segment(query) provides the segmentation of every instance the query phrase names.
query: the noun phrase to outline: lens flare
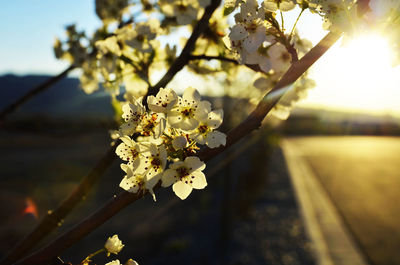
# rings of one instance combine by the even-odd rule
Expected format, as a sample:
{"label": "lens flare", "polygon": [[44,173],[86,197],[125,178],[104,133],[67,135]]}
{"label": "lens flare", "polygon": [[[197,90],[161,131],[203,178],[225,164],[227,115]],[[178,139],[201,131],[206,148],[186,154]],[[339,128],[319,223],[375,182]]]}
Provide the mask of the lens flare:
{"label": "lens flare", "polygon": [[378,34],[369,34],[345,41],[341,44],[336,44],[321,60],[317,62],[312,71],[312,76],[315,80],[317,84],[316,88],[310,91],[309,96],[302,104],[308,106],[312,105],[320,107],[326,107],[334,109],[367,112],[377,114],[389,114],[400,116],[400,89],[397,87],[400,82],[400,67],[393,67],[392,62],[393,53],[390,48],[388,40]]}

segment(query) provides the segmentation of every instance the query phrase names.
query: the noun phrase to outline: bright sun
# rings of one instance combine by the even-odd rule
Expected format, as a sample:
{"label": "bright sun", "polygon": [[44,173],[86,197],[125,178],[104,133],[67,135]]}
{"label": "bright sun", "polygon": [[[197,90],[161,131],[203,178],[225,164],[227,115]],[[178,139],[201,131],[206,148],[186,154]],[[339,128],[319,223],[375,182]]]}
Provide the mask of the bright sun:
{"label": "bright sun", "polygon": [[360,111],[378,114],[389,114],[400,116],[400,67],[392,68],[392,53],[389,47],[387,40],[381,36],[376,34],[364,35],[343,44],[337,44],[322,57],[313,67],[311,75],[317,83],[317,87],[313,89],[309,92],[309,97],[301,103],[301,105],[323,107],[352,111]]}

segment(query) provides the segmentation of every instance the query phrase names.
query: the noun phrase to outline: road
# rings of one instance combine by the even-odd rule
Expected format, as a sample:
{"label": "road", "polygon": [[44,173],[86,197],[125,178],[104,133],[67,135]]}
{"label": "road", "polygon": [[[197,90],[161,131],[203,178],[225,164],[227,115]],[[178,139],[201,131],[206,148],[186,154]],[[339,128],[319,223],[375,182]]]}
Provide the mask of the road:
{"label": "road", "polygon": [[288,138],[288,142],[301,154],[325,189],[358,244],[366,255],[369,262],[375,265],[385,265],[400,264],[400,167],[400,137],[388,137],[344,136],[342,137],[310,137]]}

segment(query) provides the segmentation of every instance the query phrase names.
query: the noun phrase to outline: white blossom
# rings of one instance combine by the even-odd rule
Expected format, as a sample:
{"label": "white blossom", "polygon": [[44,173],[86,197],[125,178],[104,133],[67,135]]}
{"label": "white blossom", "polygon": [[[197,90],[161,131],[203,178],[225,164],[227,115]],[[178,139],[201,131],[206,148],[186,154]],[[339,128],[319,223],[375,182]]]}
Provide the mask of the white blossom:
{"label": "white blossom", "polygon": [[130,102],[125,103],[122,107],[123,114],[122,115],[123,120],[124,118],[125,123],[121,125],[120,129],[124,135],[132,135],[135,131],[139,123],[141,122],[142,118],[145,114],[145,109],[139,101],[135,99],[134,99]]}
{"label": "white blossom", "polygon": [[[143,172],[144,176],[145,186],[151,193],[153,188],[161,178],[161,176],[166,166],[167,154],[165,147],[162,145],[158,147],[154,144],[150,143],[147,148],[147,150],[142,153],[144,158],[140,164],[138,170],[139,172]],[[155,199],[154,193],[152,193],[154,201]]]}
{"label": "white blossom", "polygon": [[223,110],[215,110],[210,112],[205,119],[201,120],[198,127],[190,133],[190,137],[200,144],[205,144],[211,148],[215,148],[221,145],[226,145],[226,135],[218,131],[213,131],[221,125],[223,118]]}
{"label": "white blossom", "polygon": [[276,43],[276,44],[269,48],[268,51],[268,56],[270,57],[272,68],[275,72],[280,73],[284,73],[289,67],[291,63],[291,59],[292,59],[290,54],[282,44],[278,43]]}
{"label": "white blossom", "polygon": [[[145,188],[144,172],[139,173],[138,170],[133,169],[131,166],[125,164],[121,164],[121,168],[126,174],[120,183],[120,187],[125,190],[132,193],[136,193],[140,190],[144,190],[146,187]],[[151,190],[149,190],[151,194],[155,194],[154,193],[151,188]]]}
{"label": "white blossom", "polygon": [[165,187],[171,186],[173,183],[173,190],[176,195],[182,200],[186,199],[193,189],[202,189],[207,186],[207,182],[205,176],[202,171],[205,167],[205,164],[197,157],[190,156],[192,157],[188,157],[183,161],[178,161],[171,165],[169,169],[165,171],[162,177],[162,186]]}
{"label": "white blossom", "polygon": [[185,91],[182,97],[178,97],[178,102],[167,114],[167,118],[168,122],[172,127],[188,131],[193,129],[198,126],[200,120],[207,116],[209,111],[210,111],[211,105],[208,101],[201,101],[199,92],[195,89],[189,86]]}
{"label": "white blossom", "polygon": [[264,6],[267,11],[274,12],[278,10],[283,11],[283,12],[292,10],[296,5],[296,3],[292,0],[264,0]]}
{"label": "white blossom", "polygon": [[108,53],[109,52],[110,52],[118,56],[121,56],[121,50],[117,42],[118,41],[116,36],[112,36],[112,37],[107,38],[104,40],[100,40],[96,41],[95,45],[99,52],[103,55]]}
{"label": "white blossom", "polygon": [[96,13],[99,17],[99,18],[103,20],[104,23],[109,23],[111,22],[120,20],[124,12],[126,12],[129,4],[128,0],[97,0],[95,1],[96,5]]}
{"label": "white blossom", "polygon": [[[191,23],[192,21],[197,19],[197,17],[199,5],[198,1],[194,0],[188,0],[170,1],[166,0],[168,1],[161,1],[160,5],[163,12],[167,17],[176,17],[177,23],[180,25],[186,25]],[[207,2],[203,2],[203,4],[207,4]]]}
{"label": "white blossom", "polygon": [[139,165],[140,161],[140,157],[141,149],[140,145],[133,140],[128,136],[123,136],[122,138],[121,136],[122,143],[120,143],[116,149],[116,153],[122,160],[130,162],[128,163],[135,168]]}
{"label": "white blossom", "polygon": [[178,99],[178,97],[176,93],[171,89],[164,88],[160,88],[160,89],[156,96],[149,96],[147,100],[150,111],[151,110],[155,112],[162,113],[167,113],[174,106]]}
{"label": "white blossom", "polygon": [[155,138],[159,138],[162,133],[164,132],[166,126],[166,122],[165,115],[162,113],[158,113],[152,112],[150,113],[146,113],[143,115],[141,120],[136,129],[137,132],[144,136],[152,136]]}

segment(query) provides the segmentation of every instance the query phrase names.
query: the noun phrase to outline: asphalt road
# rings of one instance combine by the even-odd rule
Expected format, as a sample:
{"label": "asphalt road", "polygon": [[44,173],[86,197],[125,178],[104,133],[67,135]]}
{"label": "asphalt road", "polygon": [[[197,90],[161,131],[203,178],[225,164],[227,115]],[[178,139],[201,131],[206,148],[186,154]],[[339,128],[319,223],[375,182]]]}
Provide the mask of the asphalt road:
{"label": "asphalt road", "polygon": [[344,136],[342,137],[309,137],[289,138],[288,140],[302,155],[308,163],[336,206],[352,234],[371,264],[378,265],[400,264],[400,153],[400,137],[388,137]]}

